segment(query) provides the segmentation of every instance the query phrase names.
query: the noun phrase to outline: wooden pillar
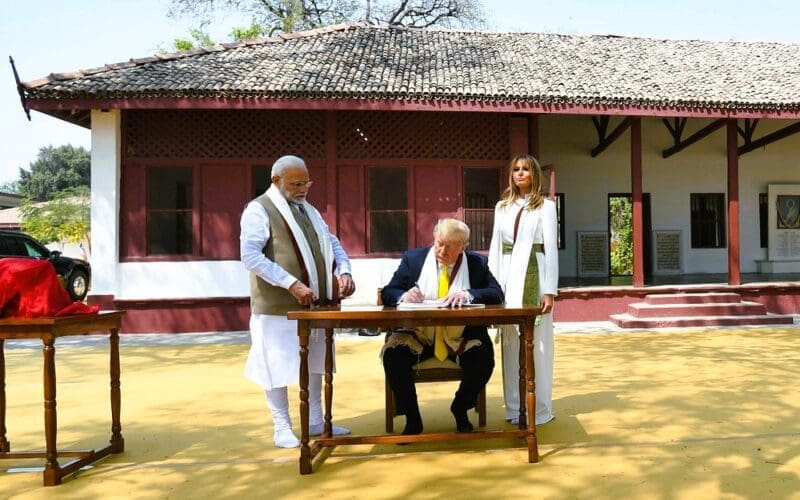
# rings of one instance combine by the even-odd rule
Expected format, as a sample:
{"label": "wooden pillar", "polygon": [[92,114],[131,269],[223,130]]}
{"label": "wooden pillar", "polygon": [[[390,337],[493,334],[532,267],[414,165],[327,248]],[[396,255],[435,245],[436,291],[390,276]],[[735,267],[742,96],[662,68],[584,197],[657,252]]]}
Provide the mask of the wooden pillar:
{"label": "wooden pillar", "polygon": [[644,287],[644,245],[643,222],[642,183],[641,125],[641,117],[630,117],[631,182],[632,204],[633,242],[633,278],[632,283],[634,287]]}
{"label": "wooden pillar", "polygon": [[538,160],[541,162],[540,152],[539,123],[539,114],[533,114],[528,117],[529,140],[528,143],[528,152]]}
{"label": "wooden pillar", "polygon": [[337,148],[336,111],[328,110],[325,114],[325,160],[327,187],[327,200],[325,218],[330,230],[334,234],[339,234],[339,220],[337,208],[338,188],[337,161]]}
{"label": "wooden pillar", "polygon": [[519,154],[525,154],[529,151],[528,136],[528,121],[527,117],[521,117],[513,116],[509,118],[509,159],[510,159]]}
{"label": "wooden pillar", "polygon": [[739,254],[740,245],[739,230],[739,177],[737,137],[737,119],[727,119],[727,181],[728,215],[727,224],[728,272],[728,285],[741,285]]}

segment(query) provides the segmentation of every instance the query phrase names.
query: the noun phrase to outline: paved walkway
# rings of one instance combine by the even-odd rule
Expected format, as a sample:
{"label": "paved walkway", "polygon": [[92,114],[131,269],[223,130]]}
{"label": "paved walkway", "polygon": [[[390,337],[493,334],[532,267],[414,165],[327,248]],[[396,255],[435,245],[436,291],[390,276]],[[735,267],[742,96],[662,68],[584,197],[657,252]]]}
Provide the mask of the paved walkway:
{"label": "paved walkway", "polygon": [[[41,474],[27,469],[41,464],[36,461],[0,461],[0,474],[0,498],[446,498],[626,498],[635,499],[756,498],[800,499],[800,397],[796,388],[800,367],[800,326],[626,331],[599,324],[557,324],[555,402],[556,420],[538,428],[542,462],[527,465],[525,450],[518,440],[430,444],[341,446],[315,465],[314,475],[298,476],[297,450],[276,449],[271,444],[272,427],[261,390],[241,376],[248,345],[247,333],[122,336],[122,423],[127,452],[107,458],[56,488],[41,488]],[[62,446],[84,448],[106,443],[109,437],[107,355],[102,342],[85,337],[74,343],[57,343],[59,442]],[[337,365],[334,418],[358,433],[379,433],[383,425],[383,379],[377,355],[381,337],[337,336]],[[8,438],[14,449],[42,448],[41,353],[38,344],[12,343],[6,348]],[[453,425],[447,409],[455,386],[451,384],[425,384],[419,391],[426,431],[449,430]],[[488,385],[489,428],[504,427],[499,369]],[[292,407],[296,418],[296,391],[291,391]]]}

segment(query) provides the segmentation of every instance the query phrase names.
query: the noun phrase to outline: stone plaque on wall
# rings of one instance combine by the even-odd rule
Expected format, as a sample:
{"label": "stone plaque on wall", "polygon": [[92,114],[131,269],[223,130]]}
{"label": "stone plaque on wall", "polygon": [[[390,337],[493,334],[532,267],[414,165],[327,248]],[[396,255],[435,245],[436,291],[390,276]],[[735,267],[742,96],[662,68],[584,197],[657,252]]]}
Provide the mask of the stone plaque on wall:
{"label": "stone plaque on wall", "polygon": [[800,184],[769,184],[768,189],[768,257],[770,261],[800,261]]}
{"label": "stone plaque on wall", "polygon": [[681,231],[677,230],[659,230],[654,232],[654,242],[655,246],[654,257],[654,274],[679,274],[682,272],[681,241]]}
{"label": "stone plaque on wall", "polygon": [[578,276],[600,276],[605,277],[609,275],[608,236],[607,232],[599,232],[577,231],[578,257]]}

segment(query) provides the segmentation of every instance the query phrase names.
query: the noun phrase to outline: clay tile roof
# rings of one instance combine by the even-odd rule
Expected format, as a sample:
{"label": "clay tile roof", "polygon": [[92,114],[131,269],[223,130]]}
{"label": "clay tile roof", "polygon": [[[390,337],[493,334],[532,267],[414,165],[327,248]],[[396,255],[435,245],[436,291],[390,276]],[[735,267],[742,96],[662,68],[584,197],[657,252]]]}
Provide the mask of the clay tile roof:
{"label": "clay tile roof", "polygon": [[529,33],[502,33],[372,27],[356,22],[272,38],[224,44],[211,48],[142,58],[87,71],[54,75],[24,84],[26,99],[75,99],[263,97],[321,99],[353,98],[515,102],[558,104],[653,106],[670,108],[689,107],[703,109],[800,110],[800,44],[732,41],[664,40],[603,35],[593,36]]}

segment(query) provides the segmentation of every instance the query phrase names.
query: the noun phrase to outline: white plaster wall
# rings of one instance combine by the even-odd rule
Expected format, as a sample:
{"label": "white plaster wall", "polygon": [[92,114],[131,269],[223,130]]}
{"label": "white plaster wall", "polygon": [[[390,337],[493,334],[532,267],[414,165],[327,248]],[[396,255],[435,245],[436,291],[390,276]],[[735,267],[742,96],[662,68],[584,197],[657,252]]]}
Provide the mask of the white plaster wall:
{"label": "white plaster wall", "polygon": [[[643,120],[642,132],[643,180],[643,191],[651,193],[652,230],[681,230],[682,266],[684,273],[727,273],[727,248],[691,248],[690,193],[727,193],[726,129],[723,127],[701,141],[666,159],[662,158],[662,151],[673,144],[672,138],[660,120]],[[711,120],[689,120],[684,133],[685,138],[706,126]]]}
{"label": "white plaster wall", "polygon": [[[740,173],[740,217],[741,239],[741,262],[742,272],[758,272],[756,260],[765,260],[768,256],[767,248],[760,248],[758,197],[759,193],[767,193],[768,184],[800,184],[800,137],[792,136],[741,156],[739,161]],[[755,136],[759,137],[794,123],[794,121],[773,121],[767,122],[762,120],[759,124]]]}
{"label": "white plaster wall", "polygon": [[385,258],[373,259],[351,259],[352,272],[356,285],[356,292],[342,303],[352,305],[373,305],[377,303],[377,290],[388,283],[399,264],[400,259]]}
{"label": "white plaster wall", "polygon": [[45,245],[50,251],[57,250],[67,257],[84,260],[88,260],[88,253],[81,248],[79,244],[75,243],[57,243],[52,243]]}
{"label": "white plaster wall", "polygon": [[[559,191],[565,193],[566,248],[560,251],[560,275],[575,276],[577,266],[576,231],[607,231],[607,194],[615,192],[630,193],[630,135],[629,131],[597,157],[591,158],[590,151],[598,142],[596,130],[588,117],[568,116],[540,116],[540,142],[542,162],[555,164]],[[643,191],[651,194],[652,230],[680,230],[682,234],[682,265],[685,273],[727,273],[727,249],[692,249],[691,245],[689,197],[691,193],[727,193],[726,132],[724,127],[697,143],[666,159],[662,158],[662,151],[672,145],[672,139],[660,119],[642,119],[642,151]],[[739,183],[741,251],[740,262],[742,272],[757,272],[756,260],[766,258],[766,249],[762,249],[759,242],[758,193],[766,192],[767,183],[800,182],[800,161],[794,160],[800,150],[800,138],[794,136],[739,157],[740,173]],[[789,124],[783,120],[759,123],[755,137],[759,137]],[[690,119],[684,132],[684,138],[707,125],[711,120]],[[622,119],[613,118],[608,131],[612,130]]]}
{"label": "white plaster wall", "polygon": [[116,110],[102,111],[92,109],[91,118],[92,127],[91,136],[91,237],[92,295],[113,295],[117,294],[119,273],[118,265],[119,247],[119,201],[121,136],[120,129],[120,112]]}
{"label": "white plaster wall", "polygon": [[[240,261],[193,261],[191,262],[169,262],[125,263],[119,264],[119,288],[116,298],[128,300],[148,299],[217,297],[249,297],[249,274]],[[380,258],[382,259],[351,259],[352,272],[356,285],[356,293],[344,302],[351,305],[362,304],[375,304],[377,299],[377,290],[389,281],[399,263],[399,259]]]}
{"label": "white plaster wall", "polygon": [[[540,121],[540,159],[542,164],[554,164],[557,177],[557,191],[565,194],[565,248],[559,251],[559,271],[561,276],[576,276],[577,263],[576,242],[576,231],[607,231],[607,195],[614,192],[623,193],[630,191],[629,136],[625,135],[613,144],[602,154],[594,158],[590,157],[590,151],[597,143],[597,136],[591,120],[587,117],[557,116],[541,116]],[[611,131],[620,120],[615,118],[610,127]]]}
{"label": "white plaster wall", "polygon": [[228,297],[249,296],[249,275],[240,261],[190,261],[188,262],[167,262],[123,263],[119,264],[120,276],[118,293],[116,298],[129,300],[138,299],[186,298],[213,297]]}

